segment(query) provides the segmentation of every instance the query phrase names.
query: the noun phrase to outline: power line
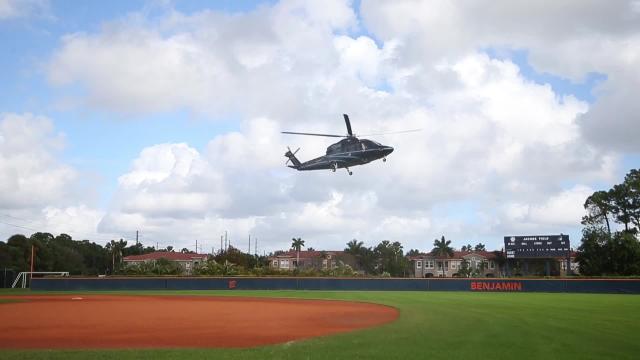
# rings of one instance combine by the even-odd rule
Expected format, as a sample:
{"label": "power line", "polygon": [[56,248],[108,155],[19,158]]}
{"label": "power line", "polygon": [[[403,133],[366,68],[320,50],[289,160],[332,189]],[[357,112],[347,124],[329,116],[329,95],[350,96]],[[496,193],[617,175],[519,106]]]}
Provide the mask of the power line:
{"label": "power line", "polygon": [[4,214],[0,214],[1,215],[10,218],[27,222],[28,223],[33,223],[37,222],[40,223],[43,221],[39,220],[30,220],[18,217],[12,215]]}
{"label": "power line", "polygon": [[[35,232],[47,232],[45,231],[36,229],[20,225],[10,223],[2,221],[0,221],[0,224],[2,224],[19,228]],[[86,236],[79,236],[76,234],[76,239],[83,238],[89,238],[92,240],[98,240],[107,241],[114,240],[114,237],[108,237]],[[60,232],[63,233],[72,233],[75,231],[71,231],[69,232]],[[82,234],[85,235],[87,234]]]}

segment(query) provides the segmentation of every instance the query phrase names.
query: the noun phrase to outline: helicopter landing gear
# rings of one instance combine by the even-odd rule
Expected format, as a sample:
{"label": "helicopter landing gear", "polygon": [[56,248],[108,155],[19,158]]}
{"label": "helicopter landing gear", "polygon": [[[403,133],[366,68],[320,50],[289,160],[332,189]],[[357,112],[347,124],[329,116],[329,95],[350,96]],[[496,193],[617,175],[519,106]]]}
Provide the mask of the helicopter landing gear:
{"label": "helicopter landing gear", "polygon": [[350,176],[351,175],[353,174],[352,171],[351,171],[347,168],[345,168]]}
{"label": "helicopter landing gear", "polygon": [[386,157],[383,157],[382,161],[385,162],[387,161]]}

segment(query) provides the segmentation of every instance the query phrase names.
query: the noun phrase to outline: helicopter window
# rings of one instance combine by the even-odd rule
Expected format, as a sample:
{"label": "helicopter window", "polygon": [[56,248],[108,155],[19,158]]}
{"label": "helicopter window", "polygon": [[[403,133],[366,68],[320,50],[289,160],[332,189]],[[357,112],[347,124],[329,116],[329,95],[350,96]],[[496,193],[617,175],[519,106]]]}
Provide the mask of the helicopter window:
{"label": "helicopter window", "polygon": [[337,144],[330,145],[327,149],[326,153],[328,154],[332,153],[336,153],[341,152],[341,143],[335,143]]}
{"label": "helicopter window", "polygon": [[374,149],[382,145],[374,141],[368,140],[364,140],[360,143],[362,143],[363,150],[368,149]]}

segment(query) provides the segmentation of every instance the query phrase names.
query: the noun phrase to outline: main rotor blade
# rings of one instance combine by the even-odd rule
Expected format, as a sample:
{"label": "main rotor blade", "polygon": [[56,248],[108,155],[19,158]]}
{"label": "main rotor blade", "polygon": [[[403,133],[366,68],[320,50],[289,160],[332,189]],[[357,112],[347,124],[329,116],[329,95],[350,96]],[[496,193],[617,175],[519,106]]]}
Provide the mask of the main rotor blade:
{"label": "main rotor blade", "polygon": [[347,132],[349,136],[353,136],[353,135],[349,118],[347,114],[343,114],[343,118],[344,117],[347,129]]}
{"label": "main rotor blade", "polygon": [[364,134],[360,134],[358,135],[359,137],[370,136],[387,135],[394,134],[406,133],[413,132],[418,132],[424,130],[422,129],[413,129],[409,130],[406,130],[389,132],[375,133]]}
{"label": "main rotor blade", "polygon": [[327,134],[309,133],[291,132],[282,132],[280,133],[285,134],[304,135],[314,136],[333,137],[342,138],[348,136],[342,135]]}

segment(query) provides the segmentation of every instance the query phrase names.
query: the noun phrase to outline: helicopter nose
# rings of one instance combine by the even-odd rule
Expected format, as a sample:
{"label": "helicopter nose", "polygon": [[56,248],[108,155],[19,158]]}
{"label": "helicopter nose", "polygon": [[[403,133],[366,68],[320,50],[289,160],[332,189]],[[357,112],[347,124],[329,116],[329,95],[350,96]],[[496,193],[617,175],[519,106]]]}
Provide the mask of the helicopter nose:
{"label": "helicopter nose", "polygon": [[384,151],[385,155],[388,155],[394,151],[394,148],[389,146],[385,147]]}

